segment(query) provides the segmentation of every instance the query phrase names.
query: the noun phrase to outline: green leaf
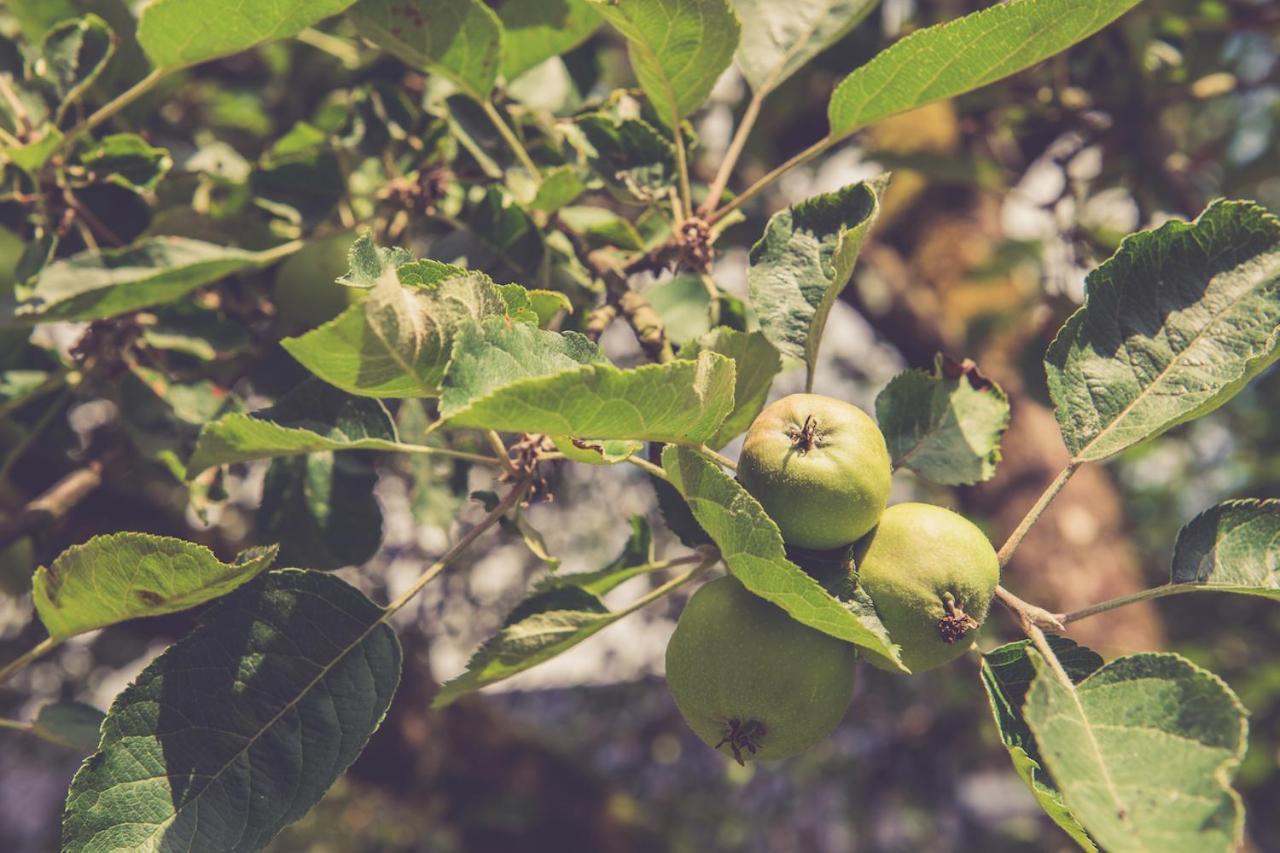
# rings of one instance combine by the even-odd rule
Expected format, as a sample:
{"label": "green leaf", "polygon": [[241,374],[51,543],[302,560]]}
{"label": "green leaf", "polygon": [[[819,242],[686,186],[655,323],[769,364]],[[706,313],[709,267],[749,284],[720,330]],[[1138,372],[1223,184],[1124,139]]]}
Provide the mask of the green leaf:
{"label": "green leaf", "polygon": [[159,182],[174,164],[166,149],[151,146],[140,135],[129,133],[111,134],[95,141],[91,148],[79,154],[80,164],[101,178],[138,192],[149,192],[155,189]]}
{"label": "green leaf", "polygon": [[61,639],[132,619],[181,611],[229,593],[269,567],[277,555],[274,547],[245,550],[231,563],[223,563],[208,549],[190,541],[135,532],[125,532],[98,536],[64,551],[47,567],[38,568],[32,580],[32,595],[37,613],[52,638]]}
{"label": "green leaf", "polygon": [[471,231],[468,235],[476,245],[465,248],[469,266],[483,269],[500,280],[519,280],[528,284],[543,280],[546,249],[541,232],[527,212],[499,187],[493,186],[479,199],[468,205],[462,217]]}
{"label": "green leaf", "polygon": [[48,123],[40,126],[37,133],[25,144],[19,147],[10,146],[0,149],[1,153],[16,166],[30,174],[34,175],[40,171],[62,142],[63,136],[56,126]]}
{"label": "green leaf", "polygon": [[712,449],[720,449],[746,430],[763,407],[775,377],[780,372],[782,365],[778,350],[759,332],[741,332],[721,326],[680,350],[680,359],[696,358],[701,352],[715,352],[732,359],[735,365],[734,407],[713,437],[706,442]]}
{"label": "green leaf", "polygon": [[275,459],[266,474],[261,505],[257,516],[262,537],[279,543],[281,563],[323,570],[332,570],[362,564],[376,553],[382,541],[383,516],[374,492],[378,478],[371,459],[350,453],[319,452]]}
{"label": "green leaf", "polygon": [[105,850],[259,851],[286,825],[303,816],[353,761],[382,720],[400,679],[401,650],[392,630],[382,622],[384,612],[347,583],[329,574],[287,570],[268,574],[206,611],[197,628],[160,655],[116,698],[103,724],[101,748],[82,765],[72,782],[63,819],[62,850],[71,853]]}
{"label": "green leaf", "polygon": [[1114,255],[1086,278],[1086,303],[1066,321],[1044,355],[1048,382],[1065,442],[1076,461],[1099,460],[1214,410],[1232,398],[1246,383],[1280,357],[1280,220],[1251,202],[1216,201],[1192,223],[1170,222],[1155,230],[1129,236]]}
{"label": "green leaf", "polygon": [[895,468],[908,468],[926,479],[944,485],[967,485],[991,479],[1000,459],[1000,441],[1008,425],[1010,414],[1008,398],[999,386],[982,375],[971,362],[959,363],[938,354],[932,372],[908,370],[893,378],[876,398],[876,414]]}
{"label": "green leaf", "polygon": [[600,17],[585,0],[505,0],[496,9],[505,31],[501,72],[508,82],[546,60],[565,53],[585,41],[600,25]]}
{"label": "green leaf", "polygon": [[877,653],[907,671],[902,665],[897,646],[892,643],[869,598],[859,590],[847,601],[835,598],[799,566],[788,559],[779,529],[757,501],[733,478],[688,448],[666,447],[661,460],[673,486],[682,494],[696,520],[714,541],[731,573],[755,594],[786,610],[796,621]]}
{"label": "green leaf", "polygon": [[43,739],[85,753],[92,753],[99,746],[100,726],[106,715],[99,709],[81,702],[57,702],[43,705],[31,725],[32,732]]}
{"label": "green leaf", "polygon": [[576,333],[561,334],[492,319],[480,327],[467,329],[458,337],[441,398],[441,416],[453,426],[467,426],[513,432],[546,433],[592,439],[635,439],[694,444],[710,438],[733,407],[733,362],[715,353],[705,353],[698,360],[646,365],[624,371],[608,363],[595,345]]}
{"label": "green leaf", "polygon": [[840,190],[815,196],[772,215],[760,240],[752,247],[749,258],[748,279],[752,303],[759,317],[762,332],[783,353],[805,361],[811,385],[822,335],[832,305],[849,280],[863,241],[879,213],[879,198],[888,183],[887,174],[871,180],[849,185]]}
{"label": "green leaf", "polygon": [[833,92],[828,107],[830,138],[840,139],[879,119],[967,92],[1013,74],[1058,53],[1102,29],[1140,1],[1134,0],[1014,0],[909,34],[848,75]]}
{"label": "green leaf", "polygon": [[450,80],[464,93],[476,100],[486,100],[495,83],[503,50],[503,28],[498,16],[480,0],[361,0],[351,9],[351,16],[359,33],[412,67],[439,74]]}
{"label": "green leaf", "polygon": [[204,425],[188,465],[188,477],[193,477],[208,467],[265,458],[350,449],[394,450],[400,446],[394,423],[384,405],[379,401],[349,395],[313,379],[298,386],[271,407],[251,414],[232,413]]}
{"label": "green leaf", "polygon": [[[352,287],[364,289],[372,288],[388,269],[395,270],[415,260],[407,250],[397,247],[379,247],[374,243],[371,232],[367,230],[358,236],[348,251],[349,272],[337,279],[337,283]],[[459,274],[464,274],[465,270],[440,263],[439,267],[447,267]]]}
{"label": "green leaf", "polygon": [[[1015,769],[1049,817],[1085,850],[1093,851],[1097,849],[1081,825],[1064,803],[1060,792],[1043,768],[1043,762],[1022,713],[1025,696],[1035,676],[1035,671],[1027,653],[1031,641],[1024,640],[1007,644],[983,655],[980,675],[988,697],[999,735],[1009,753]],[[1073,682],[1079,682],[1103,665],[1102,657],[1066,638],[1049,635],[1047,641]]]}
{"label": "green leaf", "polygon": [[797,2],[779,3],[772,0],[731,0],[742,23],[741,41],[736,54],[737,65],[757,98],[762,98],[814,58],[848,33],[876,6],[878,0],[801,0]]}
{"label": "green leaf", "polygon": [[599,11],[628,41],[630,60],[638,81],[663,122],[670,128],[677,128],[681,120],[702,105],[720,75],[730,63],[738,43],[740,24],[726,0],[589,0]]}
{"label": "green leaf", "polygon": [[216,281],[238,271],[267,265],[282,256],[279,251],[252,252],[181,237],[150,237],[124,249],[82,253],[53,263],[43,270],[14,312],[16,321],[31,323],[59,320],[88,320],[99,319],[178,300],[200,286]]}
{"label": "green leaf", "polygon": [[376,397],[437,397],[457,330],[488,316],[503,316],[508,304],[488,278],[476,272],[439,280],[442,265],[431,262],[416,262],[395,268],[386,267],[364,301],[350,306],[334,319],[298,337],[282,339],[281,344],[300,364],[325,381],[352,394]]}
{"label": "green leaf", "polygon": [[354,0],[309,0],[305,2],[264,2],[246,3],[241,0],[152,0],[140,10],[136,38],[147,56],[158,69],[177,69],[244,51],[264,43],[292,36],[304,29],[348,8]]}
{"label": "green leaf", "polygon": [[632,517],[632,534],[619,557],[598,571],[549,576],[540,581],[506,618],[500,631],[488,640],[473,654],[465,672],[444,684],[433,700],[432,708],[445,707],[464,695],[508,678],[561,654],[619,619],[660,596],[651,594],[622,610],[613,613],[600,601],[601,596],[633,577],[653,570],[651,532],[643,519]]}
{"label": "green leaf", "polygon": [[1280,500],[1230,500],[1206,510],[1182,528],[1177,537],[1172,561],[1171,584],[1192,584],[1201,589],[1261,596],[1280,601]]}
{"label": "green leaf", "polygon": [[623,190],[640,199],[657,199],[676,183],[677,173],[674,145],[650,124],[638,118],[618,118],[602,112],[579,116],[575,122],[594,151],[591,161],[593,169],[608,183]]}
{"label": "green leaf", "polygon": [[566,436],[553,435],[551,437],[558,450],[569,460],[587,464],[619,464],[644,451],[645,443],[638,440],[597,440],[574,438]]}
{"label": "green leaf", "polygon": [[548,213],[553,213],[573,201],[586,189],[574,166],[566,165],[557,167],[546,172],[529,207],[534,210],[538,210]]}
{"label": "green leaf", "polygon": [[1242,842],[1243,806],[1229,782],[1246,749],[1246,711],[1231,690],[1216,676],[1173,654],[1138,654],[1111,661],[1074,686],[1058,677],[1037,651],[1028,652],[1037,673],[1025,701],[1024,715],[1049,771],[1060,788],[1064,802],[1102,848],[1115,853],[1158,850],[1173,853],[1202,853],[1235,851]]}
{"label": "green leaf", "polygon": [[46,33],[42,48],[44,63],[43,76],[49,79],[62,102],[62,109],[79,98],[83,93],[99,76],[115,52],[115,35],[103,19],[92,13],[82,17],[61,22]]}

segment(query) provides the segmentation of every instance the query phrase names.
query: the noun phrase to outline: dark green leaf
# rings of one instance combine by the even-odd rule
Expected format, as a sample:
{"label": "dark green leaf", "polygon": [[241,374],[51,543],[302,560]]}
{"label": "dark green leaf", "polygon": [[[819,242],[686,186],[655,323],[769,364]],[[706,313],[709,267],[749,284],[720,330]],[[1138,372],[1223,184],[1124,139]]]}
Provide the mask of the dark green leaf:
{"label": "dark green leaf", "polygon": [[48,31],[43,41],[44,74],[51,82],[62,102],[62,108],[75,101],[97,79],[115,51],[115,36],[106,22],[96,15],[90,14],[79,18],[62,22]]}
{"label": "dark green leaf", "polygon": [[173,165],[168,150],[151,146],[140,135],[129,133],[111,134],[95,141],[91,148],[80,153],[79,158],[82,165],[96,175],[99,179],[108,180],[139,192],[150,192]]}
{"label": "dark green leaf", "polygon": [[42,706],[31,726],[33,733],[46,740],[86,753],[93,752],[99,745],[100,727],[105,715],[99,708],[80,702],[57,702]]}
{"label": "dark green leaf", "polygon": [[197,628],[158,657],[116,698],[103,724],[101,749],[84,763],[72,782],[63,821],[62,850],[72,853],[106,850],[258,851],[286,825],[304,816],[359,753],[382,720],[400,679],[401,651],[393,632],[382,622],[383,611],[342,580],[320,573],[289,570],[271,573],[236,592],[205,613]]}
{"label": "dark green leaf", "polygon": [[600,24],[600,17],[585,0],[504,0],[497,8],[497,13],[505,30],[501,71],[506,80],[510,81],[548,59],[565,53],[587,39]]}
{"label": "dark green leaf", "polygon": [[381,543],[383,526],[380,506],[373,493],[378,478],[370,459],[351,453],[320,452],[275,459],[267,472],[258,516],[263,539],[279,542],[281,563],[323,570],[330,570],[363,563],[375,554]]}
{"label": "dark green leaf", "polygon": [[1280,500],[1235,500],[1222,503],[1202,513],[1181,529],[1175,545],[1171,573],[1171,584],[1191,584],[1200,589],[1256,595],[1280,601]]}

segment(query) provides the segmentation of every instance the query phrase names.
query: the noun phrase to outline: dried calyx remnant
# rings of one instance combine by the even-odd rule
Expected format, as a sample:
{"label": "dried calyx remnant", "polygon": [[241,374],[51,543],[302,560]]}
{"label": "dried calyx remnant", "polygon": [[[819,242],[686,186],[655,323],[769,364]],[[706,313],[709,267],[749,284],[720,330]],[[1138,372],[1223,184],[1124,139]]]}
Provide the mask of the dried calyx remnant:
{"label": "dried calyx remnant", "polygon": [[787,435],[792,441],[795,448],[801,453],[806,453],[816,447],[819,435],[817,422],[812,415],[807,415],[803,425],[798,429],[793,428],[788,430]]}
{"label": "dried calyx remnant", "polygon": [[953,644],[978,627],[978,622],[964,612],[951,593],[944,593],[943,602],[945,614],[938,622],[938,632],[942,639],[949,644]]}
{"label": "dried calyx remnant", "polygon": [[729,746],[738,765],[746,765],[742,756],[743,750],[754,756],[761,746],[766,730],[764,724],[756,720],[750,720],[742,721],[736,718],[726,721],[726,731],[724,737],[715,746],[716,750],[725,745]]}
{"label": "dried calyx remnant", "polygon": [[713,254],[710,228],[706,221],[696,216],[682,222],[676,236],[676,245],[678,252],[678,267],[703,274],[709,270]]}

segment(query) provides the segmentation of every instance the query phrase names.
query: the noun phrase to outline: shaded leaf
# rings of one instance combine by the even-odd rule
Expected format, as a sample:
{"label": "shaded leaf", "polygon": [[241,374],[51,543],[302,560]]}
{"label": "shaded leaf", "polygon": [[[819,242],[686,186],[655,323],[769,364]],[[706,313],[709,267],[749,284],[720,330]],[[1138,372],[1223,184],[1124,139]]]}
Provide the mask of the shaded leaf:
{"label": "shaded leaf", "polygon": [[762,332],[783,353],[805,361],[811,383],[823,331],[832,305],[849,280],[863,241],[879,212],[879,197],[887,185],[888,175],[850,185],[840,190],[815,196],[772,215],[761,238],[751,249],[747,276],[753,305],[759,317]]}
{"label": "shaded leaf", "polygon": [[59,639],[136,618],[177,612],[222,596],[269,568],[276,555],[275,547],[250,549],[241,553],[233,563],[223,563],[207,548],[185,540],[142,533],[126,532],[97,536],[82,544],[65,549],[48,567],[39,567],[32,580],[32,595],[36,610],[51,637]]}
{"label": "shaded leaf", "polygon": [[342,580],[319,572],[276,571],[241,589],[205,613],[196,629],[162,653],[116,698],[103,724],[101,748],[82,765],[72,782],[63,819],[62,850],[79,852],[103,849],[217,851],[259,851],[283,827],[304,815],[353,761],[382,720],[400,679],[401,650],[392,630],[382,623],[383,611]]}
{"label": "shaded leaf", "polygon": [[351,17],[361,34],[412,67],[442,75],[450,80],[469,96],[477,100],[486,99],[494,86],[502,56],[503,32],[498,16],[480,0],[361,0],[351,9]]}
{"label": "shaded leaf", "polygon": [[177,300],[199,287],[242,270],[266,265],[281,257],[281,251],[254,252],[181,237],[150,237],[124,249],[83,253],[52,263],[41,272],[31,288],[23,288],[25,299],[13,310],[16,320],[29,323],[57,320],[89,320],[103,318]]}
{"label": "shaded leaf", "polygon": [[535,196],[530,203],[530,208],[548,213],[553,213],[574,200],[586,189],[573,166],[566,165],[554,168],[544,173],[542,181],[539,185]]}
{"label": "shaded leaf", "polygon": [[57,702],[43,705],[31,725],[33,733],[48,741],[86,753],[92,752],[99,746],[100,726],[106,715],[99,709],[81,702]]}
{"label": "shaded leaf", "polygon": [[646,365],[624,371],[606,362],[596,345],[578,334],[547,332],[521,324],[509,325],[499,320],[489,320],[482,327],[465,329],[458,337],[441,398],[441,416],[453,426],[472,426],[512,432],[546,433],[593,439],[634,439],[698,443],[712,436],[733,405],[733,362],[722,356],[706,352],[698,360]]}
{"label": "shaded leaf", "polygon": [[245,3],[240,0],[152,0],[140,9],[136,39],[153,64],[160,69],[176,69],[241,52],[260,44],[292,36],[304,29],[351,6],[353,0],[310,0],[304,3],[257,2]]}
{"label": "shaded leaf", "polygon": [[971,363],[963,364],[945,358],[940,354],[936,357],[933,371],[909,370],[895,376],[876,398],[876,414],[895,468],[907,468],[927,479],[943,485],[966,485],[991,479],[1000,459],[1000,441],[1008,425],[1010,414],[1008,398],[1000,387],[983,376]]}
{"label": "shaded leaf", "polygon": [[557,449],[569,460],[588,464],[616,464],[624,462],[632,456],[641,453],[644,448],[644,442],[637,440],[595,440],[553,435],[551,437]]}
{"label": "shaded leaf", "polygon": [[638,81],[664,123],[670,128],[676,128],[682,119],[702,105],[719,76],[729,64],[737,47],[740,27],[736,16],[725,0],[590,0],[596,8],[628,41],[630,60]]}
{"label": "shaded leaf", "polygon": [[115,35],[105,21],[96,15],[89,14],[82,17],[61,22],[48,31],[43,39],[44,76],[49,79],[62,102],[62,107],[76,100],[97,79],[115,51]]}
{"label": "shaded leaf", "polygon": [[778,3],[771,0],[731,0],[742,23],[741,40],[734,58],[756,97],[761,97],[774,89],[811,60],[850,31],[877,5],[877,0],[802,0],[798,2]]}
{"label": "shaded leaf", "polygon": [[601,111],[577,117],[577,125],[594,151],[592,166],[605,181],[641,199],[657,198],[675,183],[677,175],[674,146],[651,125],[639,118],[617,118]]}
{"label": "shaded leaf", "polygon": [[504,0],[496,10],[505,31],[501,69],[503,76],[510,81],[544,61],[567,52],[587,39],[600,24],[600,17],[586,0]]}
{"label": "shaded leaf", "polygon": [[138,192],[152,191],[174,164],[166,149],[151,146],[140,135],[129,133],[111,134],[95,141],[92,146],[79,154],[80,163],[101,178],[115,183]]}
{"label": "shaded leaf", "polygon": [[720,449],[746,430],[763,407],[774,379],[782,367],[780,354],[761,332],[741,332],[720,326],[679,351],[681,358],[696,358],[700,352],[716,352],[733,360],[735,367],[734,407],[713,437],[706,442],[712,449]]}
{"label": "shaded leaf", "polygon": [[1100,30],[1140,1],[1134,0],[1015,0],[992,5],[972,14],[909,34],[852,72],[835,89],[827,106],[831,137],[839,139],[881,118],[964,93],[1008,76],[1060,52]]}
{"label": "shaded leaf", "polygon": [[850,601],[842,601],[829,594],[818,581],[788,559],[779,529],[757,501],[734,479],[690,449],[669,447],[663,450],[662,463],[673,485],[684,497],[698,523],[711,536],[733,575],[755,594],[786,610],[794,619],[806,625],[875,652],[907,671],[868,597],[859,591]]}
{"label": "shaded leaf", "polygon": [[1280,500],[1246,499],[1221,503],[1202,513],[1181,529],[1175,545],[1171,573],[1171,584],[1192,584],[1201,589],[1255,595],[1280,600]]}
{"label": "shaded leaf", "polygon": [[1235,850],[1242,843],[1243,807],[1229,781],[1245,752],[1247,727],[1244,706],[1220,679],[1177,655],[1145,653],[1119,658],[1096,670],[1076,686],[1061,680],[1036,650],[1027,651],[1037,673],[1027,695],[1023,714],[1066,805],[1102,848],[1119,853],[1154,850],[1191,853]]}
{"label": "shaded leaf", "polygon": [[193,477],[208,467],[265,458],[348,449],[396,450],[399,442],[394,423],[384,405],[378,401],[345,394],[339,390],[313,380],[302,384],[280,399],[274,406],[250,414],[232,413],[204,425],[188,465],[188,476]]}
{"label": "shaded leaf", "polygon": [[433,700],[432,708],[444,707],[466,694],[513,676],[566,651],[631,612],[659,597],[665,591],[660,588],[620,611],[610,612],[599,597],[631,578],[653,570],[651,532],[643,519],[632,517],[632,532],[619,557],[598,571],[548,576],[536,584],[530,594],[512,610],[499,632],[482,644],[469,661],[465,672],[444,684]]}
{"label": "shaded leaf", "polygon": [[[983,655],[980,675],[988,697],[998,732],[1021,779],[1028,785],[1039,804],[1055,823],[1085,850],[1093,851],[1097,848],[1063,801],[1061,793],[1043,768],[1043,761],[1021,712],[1026,694],[1035,676],[1035,670],[1027,654],[1031,641],[1024,640],[1007,644]],[[1047,641],[1073,682],[1078,682],[1102,666],[1104,661],[1096,653],[1065,638],[1049,635]]]}
{"label": "shaded leaf", "polygon": [[1155,230],[1129,236],[1114,255],[1088,276],[1086,303],[1068,319],[1046,351],[1045,364],[1049,387],[1065,442],[1076,461],[1099,460],[1209,412],[1231,399],[1247,382],[1280,357],[1280,220],[1252,202],[1216,201],[1192,223],[1170,222]]}
{"label": "shaded leaf", "polygon": [[381,543],[383,527],[382,511],[374,493],[378,478],[371,459],[348,453],[319,452],[274,459],[266,475],[258,517],[262,538],[279,543],[281,563],[323,570],[330,570],[363,563],[376,553]]}

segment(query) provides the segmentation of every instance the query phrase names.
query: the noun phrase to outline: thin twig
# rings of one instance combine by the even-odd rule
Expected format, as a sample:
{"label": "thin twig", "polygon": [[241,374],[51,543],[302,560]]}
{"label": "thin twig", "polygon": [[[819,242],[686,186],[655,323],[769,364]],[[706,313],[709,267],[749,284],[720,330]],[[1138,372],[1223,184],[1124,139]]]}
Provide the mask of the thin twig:
{"label": "thin twig", "polygon": [[793,168],[806,162],[824,152],[840,140],[827,136],[808,148],[797,154],[765,175],[737,196],[716,210],[708,219],[708,224],[714,224],[722,219],[729,213],[753,198]]}
{"label": "thin twig", "polygon": [[1020,619],[1028,618],[1039,627],[1061,632],[1065,630],[1064,620],[1058,615],[1036,605],[1031,604],[1015,595],[1002,586],[997,585],[995,592],[997,598]]}
{"label": "thin twig", "polygon": [[0,551],[18,539],[62,517],[102,484],[103,464],[99,461],[94,461],[67,474],[17,512],[0,522]]}
{"label": "thin twig", "polygon": [[1211,586],[1192,583],[1170,583],[1118,597],[1065,614],[1060,615],[1061,622],[1067,624],[1127,605],[1197,590],[1212,590]]}
{"label": "thin twig", "polygon": [[465,534],[435,563],[426,570],[399,596],[387,605],[379,622],[383,622],[406,605],[432,580],[437,576],[483,533],[498,522],[511,509],[518,504],[532,485],[533,481],[532,477],[525,477],[513,487],[485,517]]}
{"label": "thin twig", "polygon": [[1081,463],[1071,462],[1063,469],[1045,490],[998,551],[999,564],[1001,568],[1007,565],[1023,539],[1037,520],[1066,485]]}
{"label": "thin twig", "polygon": [[663,468],[635,455],[627,456],[626,461],[631,464],[637,467],[654,477],[669,483],[671,480]]}
{"label": "thin twig", "polygon": [[536,180],[541,181],[542,175],[529,153],[522,143],[494,105],[488,99],[481,99],[480,105],[495,127],[524,167]]}
{"label": "thin twig", "polygon": [[0,669],[0,683],[2,683],[15,673],[59,645],[62,641],[51,637],[47,637],[41,642],[10,662]]}
{"label": "thin twig", "polygon": [[724,154],[722,161],[699,211],[704,216],[717,207],[760,112],[761,106],[768,90],[761,91],[754,93],[747,106],[730,143]]}
{"label": "thin twig", "polygon": [[689,217],[692,213],[692,206],[689,171],[682,129],[678,120],[673,127],[673,134],[680,194],[680,203],[677,207],[676,221],[677,225]]}
{"label": "thin twig", "polygon": [[75,139],[109,119],[138,99],[176,69],[158,69],[153,70],[131,87],[104,105],[67,131],[66,131],[54,154],[67,150]]}

